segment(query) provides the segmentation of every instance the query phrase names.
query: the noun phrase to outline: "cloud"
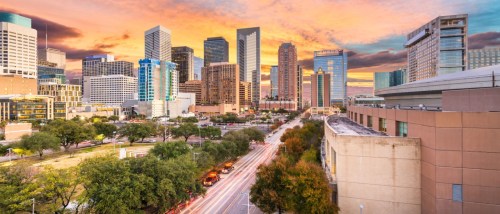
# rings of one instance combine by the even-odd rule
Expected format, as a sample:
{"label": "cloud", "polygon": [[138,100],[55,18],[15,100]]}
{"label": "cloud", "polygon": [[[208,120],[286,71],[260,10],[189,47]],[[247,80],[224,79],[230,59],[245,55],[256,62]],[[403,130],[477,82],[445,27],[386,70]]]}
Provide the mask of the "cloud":
{"label": "cloud", "polygon": [[298,60],[298,64],[302,66],[304,68],[302,69],[313,70],[314,68],[314,62],[313,58],[307,58],[309,59]]}
{"label": "cloud", "polygon": [[370,67],[384,65],[399,64],[403,64],[407,58],[407,54],[405,50],[396,52],[387,50],[371,54],[359,53],[351,51],[348,52],[348,69],[353,69],[365,67]]}
{"label": "cloud", "polygon": [[52,45],[51,47],[58,49],[62,51],[66,52],[66,58],[69,60],[80,60],[87,56],[94,55],[103,54],[107,54],[111,52],[104,50],[100,48],[87,49],[83,49],[73,48],[68,46],[62,45]]}
{"label": "cloud", "polygon": [[261,81],[269,81],[270,79],[270,75],[266,74],[261,74]]}
{"label": "cloud", "polygon": [[469,43],[468,45],[469,49],[480,49],[485,47],[486,46],[493,46],[500,45],[500,32],[487,32],[483,33],[480,33],[469,36]]}

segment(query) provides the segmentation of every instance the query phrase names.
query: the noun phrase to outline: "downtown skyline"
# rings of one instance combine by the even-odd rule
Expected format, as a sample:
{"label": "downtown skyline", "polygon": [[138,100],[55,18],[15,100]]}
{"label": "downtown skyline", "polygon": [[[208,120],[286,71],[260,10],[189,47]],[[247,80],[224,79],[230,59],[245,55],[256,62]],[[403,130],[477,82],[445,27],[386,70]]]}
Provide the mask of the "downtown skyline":
{"label": "downtown skyline", "polygon": [[[500,27],[500,18],[494,14],[500,7],[493,1],[480,0],[472,4],[465,1],[458,1],[451,3],[444,1],[431,1],[427,3],[420,1],[378,3],[366,1],[323,2],[307,5],[299,2],[292,4],[264,1],[260,1],[250,4],[243,2],[219,3],[215,1],[197,2],[184,2],[152,1],[147,6],[134,2],[121,1],[117,2],[87,1],[78,7],[73,7],[71,1],[63,5],[54,1],[44,2],[22,0],[3,4],[1,11],[15,12],[33,19],[33,27],[38,30],[38,47],[45,47],[45,23],[48,29],[48,46],[67,52],[68,63],[66,72],[74,74],[81,72],[81,60],[86,56],[106,53],[115,55],[117,59],[134,62],[136,70],[144,52],[144,31],[157,25],[162,25],[172,31],[172,46],[187,46],[193,48],[195,56],[203,57],[203,41],[210,37],[223,36],[229,43],[229,55],[230,63],[236,63],[236,29],[259,26],[261,30],[262,98],[269,90],[269,73],[271,65],[277,65],[279,45],[283,42],[292,42],[297,46],[298,61],[304,68],[304,83],[308,85],[312,67],[313,51],[329,49],[346,49],[349,55],[348,86],[348,94],[371,92],[373,72],[390,71],[406,65],[406,52],[403,46],[407,34],[433,18],[442,15],[469,13],[469,48],[500,44],[500,32],[496,32]],[[87,19],[89,13],[93,19]],[[309,97],[305,91],[304,97]]]}

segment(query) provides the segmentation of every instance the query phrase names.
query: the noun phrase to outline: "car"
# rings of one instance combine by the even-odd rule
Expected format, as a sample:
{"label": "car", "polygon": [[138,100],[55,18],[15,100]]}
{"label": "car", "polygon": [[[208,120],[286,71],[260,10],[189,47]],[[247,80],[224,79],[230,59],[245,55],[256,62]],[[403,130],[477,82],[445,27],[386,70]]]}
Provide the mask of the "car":
{"label": "car", "polygon": [[229,163],[226,163],[221,171],[223,174],[227,174],[233,170],[234,168],[233,163],[231,162],[227,162]]}
{"label": "car", "polygon": [[209,186],[213,186],[214,184],[220,180],[220,177],[218,173],[214,171],[212,173],[211,171],[203,181],[203,185],[209,187]]}

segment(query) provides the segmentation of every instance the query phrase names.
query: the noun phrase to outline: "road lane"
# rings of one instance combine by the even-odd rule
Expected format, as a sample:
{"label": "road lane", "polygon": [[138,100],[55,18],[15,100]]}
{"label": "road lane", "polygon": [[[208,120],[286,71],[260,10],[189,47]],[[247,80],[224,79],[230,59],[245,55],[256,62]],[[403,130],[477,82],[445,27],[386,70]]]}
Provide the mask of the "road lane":
{"label": "road lane", "polygon": [[[277,132],[266,139],[266,145],[256,145],[255,148],[246,155],[239,159],[234,165],[235,169],[228,174],[221,174],[221,180],[208,189],[205,197],[197,199],[180,213],[247,213],[248,206],[246,206],[249,195],[241,193],[249,193],[252,184],[255,182],[257,167],[263,163],[269,163],[274,157],[280,143],[279,139],[286,129],[300,124],[300,119],[296,119],[288,123],[283,125]],[[253,204],[250,208],[250,213],[262,213]]]}

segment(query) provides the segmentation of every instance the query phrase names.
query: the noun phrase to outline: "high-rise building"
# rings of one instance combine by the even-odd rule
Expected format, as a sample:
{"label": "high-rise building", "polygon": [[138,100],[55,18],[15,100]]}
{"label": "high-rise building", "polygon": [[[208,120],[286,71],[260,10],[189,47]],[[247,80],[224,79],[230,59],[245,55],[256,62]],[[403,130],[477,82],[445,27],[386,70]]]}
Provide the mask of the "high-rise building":
{"label": "high-rise building", "polygon": [[288,100],[297,101],[297,88],[298,90],[297,81],[297,49],[293,44],[289,43],[284,43],[280,45],[278,53],[278,100]]}
{"label": "high-rise building", "polygon": [[347,97],[347,65],[348,59],[347,53],[343,50],[325,50],[321,51],[314,51],[314,72],[318,72],[319,68],[322,68],[323,71],[331,74],[330,79],[330,91],[329,93],[330,97],[329,102],[336,105],[340,104],[345,105]]}
{"label": "high-rise building", "polygon": [[401,69],[390,72],[375,72],[374,75],[374,90],[401,85],[406,83],[408,78],[407,71],[407,70],[403,68]]}
{"label": "high-rise building", "polygon": [[171,48],[172,50],[171,41],[171,31],[164,27],[160,25],[145,31],[145,58],[149,58],[154,59],[166,61],[171,61]]}
{"label": "high-rise building", "polygon": [[186,93],[194,93],[196,102],[195,103],[196,105],[200,105],[202,103],[201,80],[191,80],[183,83],[179,83],[179,92]]}
{"label": "high-rise building", "polygon": [[407,35],[407,41],[405,45],[407,50],[408,64],[409,82],[411,82],[436,76],[465,70],[467,65],[467,52],[468,44],[467,40],[468,14],[460,14],[462,15],[442,16],[438,17],[417,29]]}
{"label": "high-rise building", "polygon": [[252,102],[251,101],[251,82],[246,82],[240,81],[239,92],[239,97],[240,111],[244,111],[248,110],[251,106]]}
{"label": "high-rise building", "polygon": [[270,85],[271,91],[270,95],[272,99],[276,99],[278,95],[278,66],[271,66],[270,71]]}
{"label": "high-rise building", "polygon": [[211,37],[204,41],[204,67],[206,67],[210,65],[210,63],[227,62],[229,62],[229,43],[222,37]]}
{"label": "high-rise building", "polygon": [[76,107],[81,105],[81,85],[62,84],[49,82],[39,83],[38,88],[38,95],[44,95],[53,96],[55,102],[62,102],[66,103],[66,108],[72,107]]}
{"label": "high-rise building", "polygon": [[331,79],[332,73],[323,71],[321,67],[315,72],[315,73],[311,75],[311,107],[329,107],[330,105],[330,101],[329,103],[331,89],[330,85],[331,83]]}
{"label": "high-rise building", "polygon": [[468,52],[468,69],[472,69],[489,66],[500,64],[500,46],[486,46],[486,47],[479,49],[469,49]]}
{"label": "high-rise building", "polygon": [[137,78],[123,75],[104,75],[102,76],[92,76],[88,77],[84,84],[84,94],[88,94],[88,103],[95,104],[103,104],[109,106],[120,106],[124,101],[133,99],[136,92],[137,94]]}
{"label": "high-rise building", "polygon": [[43,82],[50,82],[49,79],[52,79],[59,83],[63,84],[66,83],[66,78],[64,69],[60,68],[47,66],[39,65],[37,67],[37,71],[38,83]]}
{"label": "high-rise building", "polygon": [[297,107],[298,109],[302,109],[303,107],[303,70],[301,65],[297,65],[297,86]]}
{"label": "high-rise building", "polygon": [[252,88],[252,101],[253,105],[257,106],[260,99],[261,66],[260,59],[260,27],[237,29],[237,61],[239,68],[240,81],[251,82]]}
{"label": "high-rise building", "polygon": [[53,67],[59,68],[61,69],[65,69],[66,65],[66,53],[57,49],[51,48],[44,48],[42,49],[38,49],[37,53],[37,57],[38,65],[41,65],[45,62],[51,63],[55,63],[55,66],[50,66]]}
{"label": "high-rise building", "polygon": [[21,75],[0,75],[0,95],[19,94],[24,95],[31,94],[33,95],[37,94],[37,79],[32,79],[24,78],[23,79]]}
{"label": "high-rise building", "polygon": [[184,46],[180,47],[173,47],[172,50],[172,62],[177,64],[177,68],[179,76],[179,83],[183,83],[189,80],[193,80],[194,78],[194,52],[192,48]]}
{"label": "high-rise building", "polygon": [[201,68],[204,67],[204,59],[203,59],[199,57],[194,56],[194,80],[201,80]]}
{"label": "high-rise building", "polygon": [[220,63],[211,63],[211,65],[207,67],[202,67],[202,103],[207,104],[234,104],[239,105],[239,92],[240,86],[239,73],[238,64]]}
{"label": "high-rise building", "polygon": [[37,79],[37,74],[36,66],[37,64],[37,31],[31,27],[31,19],[16,14],[1,12],[0,17],[0,77],[4,75],[20,75],[24,78],[28,78]]}

